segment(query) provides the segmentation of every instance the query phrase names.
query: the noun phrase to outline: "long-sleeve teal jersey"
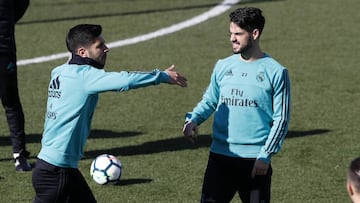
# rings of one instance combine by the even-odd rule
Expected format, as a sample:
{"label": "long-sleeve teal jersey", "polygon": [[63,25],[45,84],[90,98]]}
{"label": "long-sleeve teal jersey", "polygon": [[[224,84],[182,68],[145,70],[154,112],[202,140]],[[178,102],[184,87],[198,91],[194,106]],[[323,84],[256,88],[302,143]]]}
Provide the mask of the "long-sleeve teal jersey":
{"label": "long-sleeve teal jersey", "polygon": [[237,53],[217,62],[212,73],[210,83],[201,100],[193,110],[186,115],[186,121],[191,121],[195,122],[199,125],[207,119],[214,113],[213,130],[213,137],[210,149],[212,152],[228,156],[247,158],[258,158],[270,164],[271,156],[279,151],[287,133],[290,115],[290,82],[287,69],[272,58],[266,55],[262,58],[252,62],[243,61]]}
{"label": "long-sleeve teal jersey", "polygon": [[90,131],[90,127],[93,115],[98,99],[98,93],[109,91],[125,91],[131,89],[168,82],[170,79],[167,73],[157,70],[150,72],[128,72],[124,71],[118,72],[107,72],[89,65],[64,64],[52,70],[50,83],[48,87],[48,95],[47,106],[42,143],[42,147],[37,157],[49,163],[60,167],[77,168],[78,162],[83,156],[84,147]]}

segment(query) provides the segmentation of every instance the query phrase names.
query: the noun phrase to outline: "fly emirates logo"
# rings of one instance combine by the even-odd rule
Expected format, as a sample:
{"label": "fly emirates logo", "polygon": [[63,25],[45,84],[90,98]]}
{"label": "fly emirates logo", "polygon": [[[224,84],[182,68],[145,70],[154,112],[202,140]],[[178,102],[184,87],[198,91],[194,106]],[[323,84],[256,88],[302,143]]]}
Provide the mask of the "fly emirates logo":
{"label": "fly emirates logo", "polygon": [[256,100],[248,98],[243,98],[244,91],[243,90],[235,89],[231,89],[230,96],[220,96],[221,103],[223,103],[227,105],[227,106],[231,106],[248,107],[258,107]]}

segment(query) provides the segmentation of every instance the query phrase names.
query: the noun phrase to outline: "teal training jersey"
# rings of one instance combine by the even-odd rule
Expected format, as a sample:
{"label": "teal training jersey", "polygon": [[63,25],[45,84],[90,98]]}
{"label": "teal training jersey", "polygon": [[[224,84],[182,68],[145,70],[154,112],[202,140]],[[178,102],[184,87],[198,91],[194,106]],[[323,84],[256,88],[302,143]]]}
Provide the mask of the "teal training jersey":
{"label": "teal training jersey", "polygon": [[287,69],[286,69],[267,54],[262,58],[252,62],[243,61],[237,53],[233,55],[218,61],[215,66],[212,74],[210,83],[202,99],[193,110],[186,115],[186,121],[193,121],[200,125],[214,113],[213,130],[213,140],[211,146],[212,152],[228,156],[248,158],[257,158],[269,163],[272,155],[278,152],[282,144],[288,129],[290,114],[290,83]]}
{"label": "teal training jersey", "polygon": [[46,115],[42,140],[42,147],[37,157],[55,166],[71,168],[77,168],[78,162],[83,155],[84,147],[90,131],[90,126],[92,118],[98,99],[98,93],[109,91],[123,91],[151,85],[155,85],[169,81],[169,76],[164,72],[157,70],[150,72],[107,72],[89,65],[64,64],[54,69],[51,74],[51,80],[48,89],[48,95]]}

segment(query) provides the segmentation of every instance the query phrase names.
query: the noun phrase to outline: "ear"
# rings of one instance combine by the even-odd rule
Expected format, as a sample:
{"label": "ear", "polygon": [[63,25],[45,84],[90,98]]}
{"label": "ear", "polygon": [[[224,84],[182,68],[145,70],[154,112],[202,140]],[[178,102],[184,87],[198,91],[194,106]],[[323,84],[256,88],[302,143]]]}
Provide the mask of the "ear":
{"label": "ear", "polygon": [[353,196],[354,194],[353,188],[350,181],[347,181],[347,189],[349,196]]}
{"label": "ear", "polygon": [[77,49],[77,55],[81,56],[82,57],[87,57],[88,56],[87,51],[84,47],[81,47]]}
{"label": "ear", "polygon": [[259,39],[260,35],[260,33],[259,29],[254,29],[252,32],[252,36],[254,41],[255,40]]}

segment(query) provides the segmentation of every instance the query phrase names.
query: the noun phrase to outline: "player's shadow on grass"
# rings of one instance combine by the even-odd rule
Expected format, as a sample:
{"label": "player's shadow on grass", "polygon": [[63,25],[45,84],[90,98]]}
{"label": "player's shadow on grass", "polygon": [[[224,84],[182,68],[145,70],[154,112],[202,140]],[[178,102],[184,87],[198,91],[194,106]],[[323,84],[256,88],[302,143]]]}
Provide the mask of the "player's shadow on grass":
{"label": "player's shadow on grass", "polygon": [[[26,143],[39,143],[40,145],[41,138],[41,134],[27,134],[26,137]],[[10,137],[9,135],[5,136],[0,136],[0,146],[11,146],[11,142]]]}
{"label": "player's shadow on grass", "polygon": [[[146,154],[151,154],[156,153],[177,151],[191,149],[196,149],[205,147],[209,147],[211,142],[211,135],[199,135],[195,143],[193,144],[181,136],[179,134],[179,137],[160,140],[153,141],[144,143],[139,145],[127,146],[115,148],[109,148],[97,150],[87,151],[85,153],[84,159],[91,159],[96,156],[105,152],[111,154],[118,156],[128,156]],[[142,132],[133,131],[117,132],[105,130],[92,130],[89,136],[89,139],[98,139],[130,137],[137,136],[142,134]],[[332,131],[328,129],[312,129],[314,130],[300,131],[289,131],[286,137],[286,139],[294,138],[299,137],[316,136],[328,133]],[[27,143],[40,143],[41,139],[41,134],[28,134],[27,137]],[[11,146],[10,140],[10,136],[0,136],[0,146]],[[8,161],[13,159],[10,156],[7,158],[0,159],[0,161]],[[36,158],[35,152],[32,152],[30,158]]]}
{"label": "player's shadow on grass", "polygon": [[[205,147],[209,147],[211,143],[211,135],[199,135],[195,143],[193,144],[181,136],[174,138],[159,140],[148,142],[138,145],[128,146],[113,148],[102,149],[98,150],[86,151],[85,154],[84,159],[90,159],[96,156],[105,152],[117,156],[128,156],[146,154],[151,154],[165,152],[179,151],[183,150],[192,149],[196,149]],[[327,129],[313,129],[315,130],[301,131],[289,131],[286,137],[288,139],[298,137],[313,136],[318,135],[325,134],[331,131]],[[98,136],[101,137],[101,135]]]}
{"label": "player's shadow on grass", "polygon": [[[103,130],[95,129],[90,132],[89,139],[96,139],[117,138],[132,137],[137,136],[143,134],[142,132],[134,131],[114,132],[115,131]],[[26,137],[26,142],[27,144],[34,143],[38,143],[40,146],[41,142],[42,134],[27,134]],[[0,136],[0,147],[3,146],[11,146],[10,136]],[[37,154],[35,154],[39,151],[35,152],[32,152],[29,158],[36,158]],[[13,159],[9,156],[8,158],[5,158],[1,159],[0,157],[0,161],[10,161]],[[11,153],[9,150],[9,154]]]}
{"label": "player's shadow on grass", "polygon": [[89,159],[94,157],[100,154],[105,153],[112,154],[118,156],[128,156],[146,154],[151,154],[164,152],[168,152],[184,150],[191,149],[196,149],[204,147],[209,147],[211,142],[211,135],[199,135],[197,138],[195,144],[191,143],[182,136],[167,139],[159,140],[148,142],[138,145],[120,147],[95,150],[85,152],[85,159],[89,158]]}
{"label": "player's shadow on grass", "polygon": [[90,132],[89,139],[93,139],[100,138],[100,139],[107,138],[115,138],[120,137],[118,138],[125,137],[132,137],[137,136],[143,134],[142,132],[136,131],[132,131],[116,132],[107,130],[103,130],[95,129]]}
{"label": "player's shadow on grass", "polygon": [[287,135],[286,134],[286,138],[290,138],[301,137],[317,135],[325,134],[329,132],[331,132],[331,130],[327,129],[312,129],[314,130],[300,131],[289,131]]}
{"label": "player's shadow on grass", "polygon": [[131,179],[120,179],[119,183],[115,184],[118,186],[124,186],[128,185],[141,184],[148,183],[153,181],[152,179],[140,178],[135,178]]}
{"label": "player's shadow on grass", "polygon": [[[113,138],[120,137],[118,138],[125,137],[132,137],[137,136],[143,134],[142,132],[134,131],[114,132],[115,131],[103,130],[95,129],[90,132],[89,138],[91,139],[95,139],[99,138],[100,139],[109,138]],[[42,134],[27,134],[26,137],[26,143],[41,143]],[[0,146],[11,146],[10,136],[0,136]]]}

